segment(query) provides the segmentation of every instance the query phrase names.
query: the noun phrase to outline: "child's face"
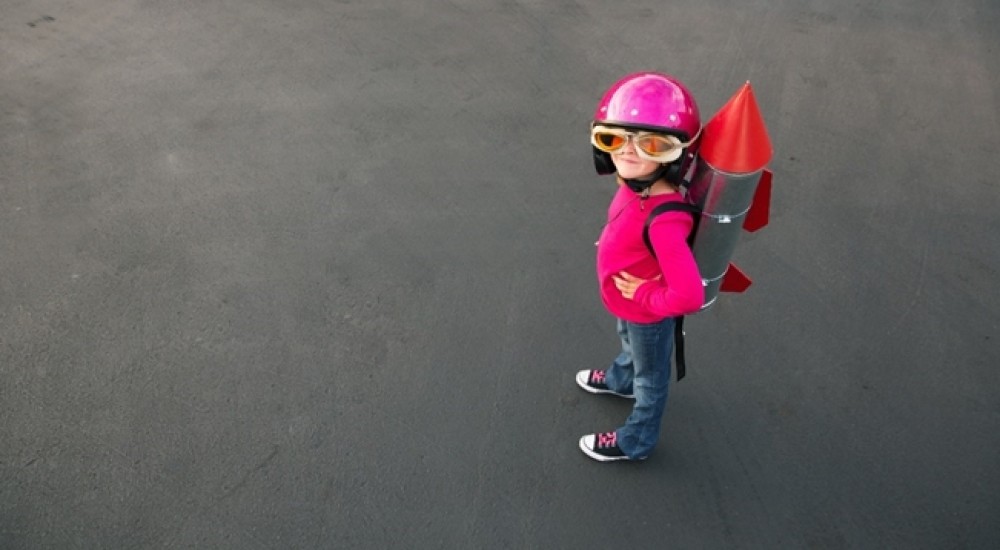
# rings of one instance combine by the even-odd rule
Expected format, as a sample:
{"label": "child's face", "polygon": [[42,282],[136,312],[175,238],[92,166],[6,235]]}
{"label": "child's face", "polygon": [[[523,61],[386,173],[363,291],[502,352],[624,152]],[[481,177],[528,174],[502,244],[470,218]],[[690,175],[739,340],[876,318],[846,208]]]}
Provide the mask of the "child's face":
{"label": "child's face", "polygon": [[652,174],[659,166],[657,162],[645,159],[637,155],[631,139],[623,148],[616,152],[611,154],[612,161],[614,162],[618,175],[625,179],[641,178]]}

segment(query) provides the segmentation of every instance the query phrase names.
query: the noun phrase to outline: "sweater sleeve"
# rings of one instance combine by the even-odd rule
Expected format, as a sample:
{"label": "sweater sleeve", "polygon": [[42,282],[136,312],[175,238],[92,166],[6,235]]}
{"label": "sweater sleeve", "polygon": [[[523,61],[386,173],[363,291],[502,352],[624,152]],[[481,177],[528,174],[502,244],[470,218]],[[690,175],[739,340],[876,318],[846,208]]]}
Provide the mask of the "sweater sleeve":
{"label": "sweater sleeve", "polygon": [[704,289],[701,278],[691,250],[686,240],[693,226],[693,219],[689,214],[681,212],[668,212],[656,218],[650,226],[649,234],[662,275],[660,279],[648,281],[637,288],[634,299],[647,310],[657,315],[668,317],[691,314],[700,310],[704,300]]}

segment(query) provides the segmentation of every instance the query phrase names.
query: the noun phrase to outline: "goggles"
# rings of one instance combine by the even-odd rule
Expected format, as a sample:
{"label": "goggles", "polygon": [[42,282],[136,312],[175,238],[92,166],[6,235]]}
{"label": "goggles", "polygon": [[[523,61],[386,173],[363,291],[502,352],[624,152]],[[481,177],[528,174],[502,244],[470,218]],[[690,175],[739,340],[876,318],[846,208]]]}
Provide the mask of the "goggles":
{"label": "goggles", "polygon": [[683,149],[691,145],[695,141],[683,142],[675,136],[660,133],[641,131],[633,132],[620,128],[596,125],[591,129],[591,142],[594,147],[606,153],[616,153],[620,151],[631,141],[638,156],[647,160],[662,163],[667,163],[675,161],[681,156]]}

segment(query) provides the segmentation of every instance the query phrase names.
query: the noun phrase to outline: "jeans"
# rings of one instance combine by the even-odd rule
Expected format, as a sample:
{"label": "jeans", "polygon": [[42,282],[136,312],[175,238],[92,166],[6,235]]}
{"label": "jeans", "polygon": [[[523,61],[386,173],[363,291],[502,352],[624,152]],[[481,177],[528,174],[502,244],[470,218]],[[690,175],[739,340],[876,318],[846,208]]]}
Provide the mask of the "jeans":
{"label": "jeans", "polygon": [[632,393],[635,397],[635,403],[631,414],[624,425],[616,430],[617,443],[623,452],[633,459],[642,458],[650,453],[658,441],[662,417],[665,410],[671,374],[671,359],[674,331],[674,318],[667,318],[660,322],[647,324],[629,322],[618,319],[617,328],[623,349],[607,370],[605,382],[610,389],[620,393]]}

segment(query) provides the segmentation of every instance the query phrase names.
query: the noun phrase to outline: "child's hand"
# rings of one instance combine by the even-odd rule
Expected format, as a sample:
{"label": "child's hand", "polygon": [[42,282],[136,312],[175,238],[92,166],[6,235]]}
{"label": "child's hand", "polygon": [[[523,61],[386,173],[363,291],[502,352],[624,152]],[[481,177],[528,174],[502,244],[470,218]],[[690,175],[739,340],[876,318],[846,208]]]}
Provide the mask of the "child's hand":
{"label": "child's hand", "polygon": [[[612,276],[617,289],[619,290],[626,299],[632,300],[637,288],[649,280],[636,277],[624,271],[617,276]],[[657,277],[650,280],[657,280],[662,276],[658,275]]]}

